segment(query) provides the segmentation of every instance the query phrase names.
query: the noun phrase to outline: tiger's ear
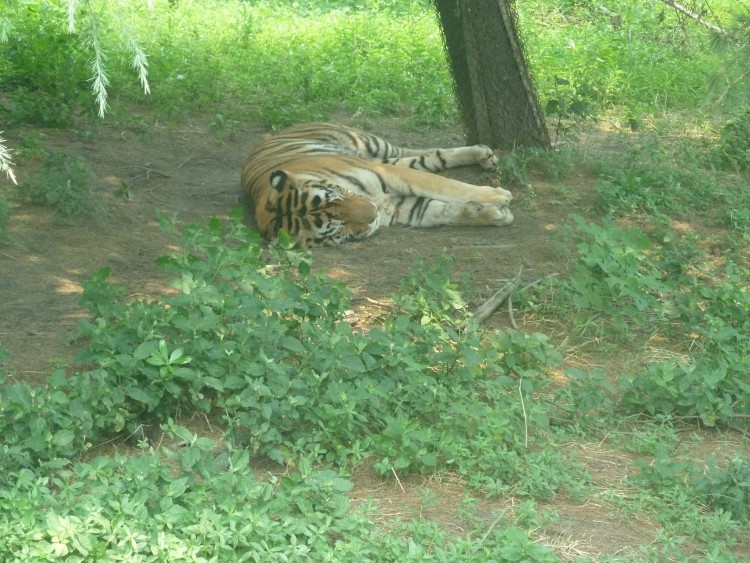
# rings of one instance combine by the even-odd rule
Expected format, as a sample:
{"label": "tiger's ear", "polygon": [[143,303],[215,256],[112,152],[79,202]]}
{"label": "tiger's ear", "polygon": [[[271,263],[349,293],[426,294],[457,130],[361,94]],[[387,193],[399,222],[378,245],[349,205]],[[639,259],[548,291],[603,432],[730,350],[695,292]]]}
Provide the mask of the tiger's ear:
{"label": "tiger's ear", "polygon": [[288,174],[281,170],[276,170],[271,173],[270,178],[270,183],[277,191],[281,192],[287,184],[289,179]]}

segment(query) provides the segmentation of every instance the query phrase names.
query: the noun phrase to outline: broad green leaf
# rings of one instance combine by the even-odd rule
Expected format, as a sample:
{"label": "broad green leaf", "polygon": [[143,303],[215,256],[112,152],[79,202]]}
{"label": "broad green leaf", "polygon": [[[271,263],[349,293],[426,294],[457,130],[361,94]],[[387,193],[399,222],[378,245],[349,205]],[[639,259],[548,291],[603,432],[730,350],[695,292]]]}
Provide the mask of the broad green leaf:
{"label": "broad green leaf", "polygon": [[151,340],[142,343],[137,347],[133,353],[133,357],[138,360],[144,360],[152,355],[158,346],[158,342],[155,340]]}
{"label": "broad green leaf", "polygon": [[68,429],[62,429],[55,433],[52,440],[53,444],[61,448],[70,445],[73,441],[75,437],[74,432]]}
{"label": "broad green leaf", "polygon": [[126,394],[133,399],[145,404],[150,412],[152,410],[159,404],[159,397],[151,392],[138,387],[131,387],[127,389]]}

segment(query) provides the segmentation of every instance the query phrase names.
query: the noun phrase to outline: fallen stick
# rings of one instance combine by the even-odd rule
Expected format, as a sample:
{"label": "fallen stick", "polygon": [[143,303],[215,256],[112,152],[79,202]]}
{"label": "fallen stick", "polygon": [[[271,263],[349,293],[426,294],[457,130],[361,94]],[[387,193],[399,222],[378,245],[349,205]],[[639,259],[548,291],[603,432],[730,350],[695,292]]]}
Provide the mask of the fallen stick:
{"label": "fallen stick", "polygon": [[[521,281],[520,272],[519,274],[511,280],[484,303],[475,310],[473,317],[477,324],[481,324],[495,312],[497,308],[510,298],[510,296],[519,291],[523,292],[539,284],[546,278],[553,277],[557,275],[556,273],[541,277],[533,281],[528,283],[519,289],[518,287]],[[512,324],[515,324],[515,320],[510,312]]]}

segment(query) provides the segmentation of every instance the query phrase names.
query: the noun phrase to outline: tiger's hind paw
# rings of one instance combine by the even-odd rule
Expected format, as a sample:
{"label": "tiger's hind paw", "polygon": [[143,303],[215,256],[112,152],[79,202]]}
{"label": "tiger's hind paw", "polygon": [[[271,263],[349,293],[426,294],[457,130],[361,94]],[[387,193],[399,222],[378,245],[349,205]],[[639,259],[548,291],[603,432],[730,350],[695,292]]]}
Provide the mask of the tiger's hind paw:
{"label": "tiger's hind paw", "polygon": [[514,220],[514,217],[512,212],[508,206],[498,206],[497,211],[495,222],[494,220],[495,225],[502,226],[512,224]]}
{"label": "tiger's hind paw", "polygon": [[511,192],[500,187],[491,187],[494,193],[492,198],[492,202],[499,205],[504,206],[509,205],[513,198],[513,196]]}

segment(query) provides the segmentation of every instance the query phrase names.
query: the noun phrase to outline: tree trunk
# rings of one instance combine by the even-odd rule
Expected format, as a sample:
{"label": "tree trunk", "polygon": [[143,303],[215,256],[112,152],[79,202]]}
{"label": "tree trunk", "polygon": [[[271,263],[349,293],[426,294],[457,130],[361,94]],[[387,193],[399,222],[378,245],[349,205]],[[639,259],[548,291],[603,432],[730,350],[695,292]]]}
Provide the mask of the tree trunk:
{"label": "tree trunk", "polygon": [[505,150],[520,146],[550,147],[550,141],[543,114],[533,86],[517,31],[513,0],[435,0],[441,23],[454,79],[455,88],[469,143],[479,143]]}

